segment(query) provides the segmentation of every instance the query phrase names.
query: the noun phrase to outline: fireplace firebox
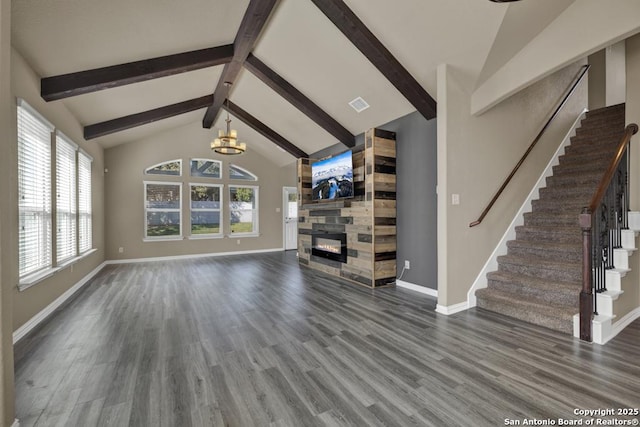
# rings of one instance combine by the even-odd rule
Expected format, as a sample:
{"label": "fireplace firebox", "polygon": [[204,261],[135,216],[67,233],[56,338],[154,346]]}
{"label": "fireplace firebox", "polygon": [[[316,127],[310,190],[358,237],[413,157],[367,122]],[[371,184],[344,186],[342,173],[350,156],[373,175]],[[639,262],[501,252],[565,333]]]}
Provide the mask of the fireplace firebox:
{"label": "fireplace firebox", "polygon": [[347,263],[347,244],[346,242],[347,238],[345,233],[325,233],[321,234],[316,234],[312,235],[312,244],[311,253],[313,255],[344,263]]}

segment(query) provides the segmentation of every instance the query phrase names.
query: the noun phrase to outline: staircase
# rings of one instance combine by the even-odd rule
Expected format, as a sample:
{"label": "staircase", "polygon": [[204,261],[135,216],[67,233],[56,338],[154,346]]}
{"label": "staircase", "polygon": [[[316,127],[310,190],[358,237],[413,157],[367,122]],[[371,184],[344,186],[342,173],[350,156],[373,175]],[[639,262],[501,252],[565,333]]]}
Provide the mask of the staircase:
{"label": "staircase", "polygon": [[578,224],[578,216],[583,207],[587,206],[615,153],[615,149],[624,131],[625,117],[624,103],[588,112],[559,161],[559,165],[553,167],[553,175],[546,180],[547,187],[540,189],[539,199],[532,202],[532,211],[524,214],[524,225],[516,227],[516,239],[507,243],[507,255],[498,257],[498,270],[487,274],[487,288],[476,290],[477,306],[492,311],[569,334],[574,332],[573,316],[580,311],[578,304],[582,278],[582,247],[581,230]]}

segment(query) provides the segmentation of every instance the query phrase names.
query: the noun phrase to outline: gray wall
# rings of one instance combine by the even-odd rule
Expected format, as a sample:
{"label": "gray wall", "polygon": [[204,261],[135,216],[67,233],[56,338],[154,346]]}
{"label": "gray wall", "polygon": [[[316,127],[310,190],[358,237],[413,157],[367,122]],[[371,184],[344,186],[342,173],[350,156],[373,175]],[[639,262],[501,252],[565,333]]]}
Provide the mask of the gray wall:
{"label": "gray wall", "polygon": [[[415,112],[378,127],[385,130],[396,132],[397,146],[397,272],[402,272],[405,260],[410,261],[411,269],[404,272],[401,280],[437,290],[437,200],[436,195],[437,173],[437,148],[436,119],[428,121],[417,112]],[[321,158],[345,150],[345,145],[338,144],[311,155],[310,158]],[[364,134],[356,137],[357,146],[364,143]]]}

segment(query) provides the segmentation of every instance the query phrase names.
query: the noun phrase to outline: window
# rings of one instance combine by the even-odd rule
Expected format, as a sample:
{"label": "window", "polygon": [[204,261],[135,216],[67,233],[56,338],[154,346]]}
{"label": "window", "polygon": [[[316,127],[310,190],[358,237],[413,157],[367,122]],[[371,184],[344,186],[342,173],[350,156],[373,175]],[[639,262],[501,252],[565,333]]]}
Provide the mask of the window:
{"label": "window", "polygon": [[158,239],[176,238],[181,237],[181,183],[145,182],[145,238]]}
{"label": "window", "polygon": [[230,186],[229,189],[230,196],[229,200],[230,214],[230,225],[232,233],[258,233],[258,187],[254,186]]}
{"label": "window", "polygon": [[81,150],[79,150],[78,155],[78,244],[80,253],[84,253],[92,248],[92,207],[91,176],[92,158]]}
{"label": "window", "polygon": [[242,180],[257,181],[257,176],[247,170],[236,165],[231,164],[229,167],[229,178],[236,180]]}
{"label": "window", "polygon": [[17,111],[18,157],[19,229],[19,276],[23,277],[52,266],[52,220],[51,183],[51,134],[53,126],[22,100],[19,100]]}
{"label": "window", "polygon": [[191,235],[196,236],[209,237],[222,234],[221,225],[221,185],[197,184],[190,184],[191,202]]}
{"label": "window", "polygon": [[154,165],[150,167],[145,170],[145,174],[150,175],[160,175],[177,176],[181,176],[182,172],[181,168],[182,164],[182,160],[178,159]]}
{"label": "window", "polygon": [[206,159],[191,159],[190,168],[191,176],[195,177],[216,178],[218,179],[221,178],[221,162],[216,160]]}
{"label": "window", "polygon": [[77,145],[72,142],[66,137],[57,131],[56,140],[56,220],[57,224],[56,233],[56,262],[59,264],[77,255],[77,222],[76,167],[76,155]]}

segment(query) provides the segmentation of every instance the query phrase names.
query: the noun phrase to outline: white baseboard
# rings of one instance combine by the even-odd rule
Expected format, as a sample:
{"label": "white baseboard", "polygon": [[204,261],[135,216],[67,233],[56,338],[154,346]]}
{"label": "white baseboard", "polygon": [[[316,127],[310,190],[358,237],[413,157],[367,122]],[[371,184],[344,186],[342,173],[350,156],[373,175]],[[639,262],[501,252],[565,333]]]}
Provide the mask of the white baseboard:
{"label": "white baseboard", "polygon": [[275,248],[255,250],[224,252],[213,253],[193,254],[174,256],[155,257],[143,258],[129,259],[109,260],[105,263],[109,265],[116,264],[142,263],[147,262],[157,262],[174,260],[193,259],[197,258],[214,257],[235,255],[239,255],[263,253],[277,252],[284,251],[283,247]]}
{"label": "white baseboard", "polygon": [[539,189],[546,185],[546,178],[553,175],[553,166],[559,164],[559,156],[564,153],[565,148],[570,144],[570,138],[575,135],[577,127],[579,126],[581,121],[586,115],[587,109],[584,109],[575,121],[567,133],[531,191],[507,228],[503,236],[478,275],[468,292],[467,299],[469,307],[476,307],[476,302],[475,291],[487,287],[487,274],[498,269],[497,257],[507,253],[507,242],[516,238],[515,226],[524,225],[524,219],[523,214],[532,210],[532,201],[539,196]]}
{"label": "white baseboard", "polygon": [[628,326],[634,321],[640,317],[640,307],[638,307],[633,310],[617,321],[611,325],[611,332],[610,336],[604,337],[604,344],[610,340],[619,334],[622,330]]}
{"label": "white baseboard", "polygon": [[435,311],[438,313],[446,315],[451,315],[459,312],[464,311],[470,308],[468,302],[464,302],[460,303],[449,306],[445,306],[438,304]]}
{"label": "white baseboard", "polygon": [[13,342],[14,344],[21,339],[71,297],[76,292],[81,288],[101,270],[107,263],[103,262],[60,296],[16,330],[13,334]]}
{"label": "white baseboard", "polygon": [[425,294],[429,296],[437,298],[438,294],[437,290],[418,285],[408,282],[400,280],[396,280],[395,283],[397,287],[405,288],[408,289]]}

